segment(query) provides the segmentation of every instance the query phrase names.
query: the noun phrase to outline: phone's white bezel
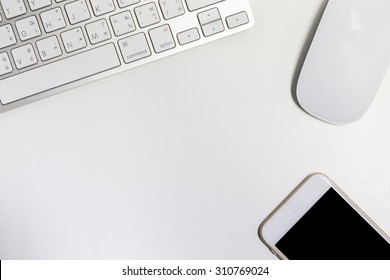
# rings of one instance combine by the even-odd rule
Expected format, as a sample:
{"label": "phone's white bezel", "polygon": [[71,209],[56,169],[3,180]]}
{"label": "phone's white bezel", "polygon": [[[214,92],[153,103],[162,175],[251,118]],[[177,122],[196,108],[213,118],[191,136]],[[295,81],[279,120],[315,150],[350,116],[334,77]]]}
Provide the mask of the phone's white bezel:
{"label": "phone's white bezel", "polygon": [[297,188],[283,205],[278,210],[262,229],[262,234],[265,239],[272,244],[277,243],[292,227],[331,187],[328,182],[323,180],[323,177],[318,174],[311,176],[310,180],[305,181],[305,187]]}
{"label": "phone's white bezel", "polygon": [[261,225],[259,229],[259,235],[261,239],[276,256],[282,259],[288,259],[275,245],[302,217],[331,187],[354,209],[386,240],[390,243],[390,239],[354,202],[324,174],[317,173],[307,177],[270,215],[266,219]]}

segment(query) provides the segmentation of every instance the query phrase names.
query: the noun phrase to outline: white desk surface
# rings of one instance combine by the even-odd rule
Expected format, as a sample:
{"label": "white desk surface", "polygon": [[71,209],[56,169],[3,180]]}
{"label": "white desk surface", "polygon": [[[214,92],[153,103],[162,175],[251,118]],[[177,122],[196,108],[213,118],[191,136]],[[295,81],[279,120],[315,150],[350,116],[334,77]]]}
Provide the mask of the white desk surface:
{"label": "white desk surface", "polygon": [[0,259],[275,259],[257,236],[258,225],[308,174],[319,171],[328,175],[389,234],[390,228],[390,73],[385,79],[370,110],[359,122],[345,126],[330,125],[308,115],[295,104],[291,92],[299,67],[326,0],[251,0],[257,23],[251,30],[55,96],[0,115]]}

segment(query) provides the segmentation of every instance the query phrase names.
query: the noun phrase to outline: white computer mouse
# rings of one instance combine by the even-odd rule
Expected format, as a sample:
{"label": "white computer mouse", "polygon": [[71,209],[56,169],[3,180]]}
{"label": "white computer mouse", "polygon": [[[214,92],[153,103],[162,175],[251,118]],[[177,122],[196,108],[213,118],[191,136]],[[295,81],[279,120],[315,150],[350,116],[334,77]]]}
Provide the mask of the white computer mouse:
{"label": "white computer mouse", "polygon": [[326,8],[302,68],[297,85],[297,99],[301,106],[309,113],[318,118],[331,123],[340,124],[347,124],[360,119],[370,106],[385,74],[390,60],[390,0],[329,0]]}

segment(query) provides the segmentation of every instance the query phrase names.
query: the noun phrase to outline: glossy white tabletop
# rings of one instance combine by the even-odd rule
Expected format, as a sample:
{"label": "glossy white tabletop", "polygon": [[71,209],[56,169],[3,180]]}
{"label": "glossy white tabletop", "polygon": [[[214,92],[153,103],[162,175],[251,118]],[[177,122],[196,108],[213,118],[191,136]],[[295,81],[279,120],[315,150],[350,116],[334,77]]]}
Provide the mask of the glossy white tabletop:
{"label": "glossy white tabletop", "polygon": [[372,105],[365,116],[357,122],[346,126],[334,126],[311,117],[296,105],[292,93],[302,61],[326,0],[251,0],[257,22],[255,27],[249,31],[55,96],[5,113],[0,115],[0,259],[275,259],[257,236],[258,225],[308,174],[323,171],[337,184],[389,234],[390,230],[390,73],[386,77]]}

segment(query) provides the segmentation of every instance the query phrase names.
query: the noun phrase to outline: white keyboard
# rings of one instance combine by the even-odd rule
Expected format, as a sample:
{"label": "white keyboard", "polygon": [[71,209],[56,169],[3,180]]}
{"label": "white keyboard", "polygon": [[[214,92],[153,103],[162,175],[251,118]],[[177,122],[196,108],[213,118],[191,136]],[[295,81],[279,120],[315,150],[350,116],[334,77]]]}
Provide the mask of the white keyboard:
{"label": "white keyboard", "polygon": [[126,70],[207,43],[250,28],[254,22],[248,0],[76,0],[0,0],[0,112],[5,111],[79,85]]}

